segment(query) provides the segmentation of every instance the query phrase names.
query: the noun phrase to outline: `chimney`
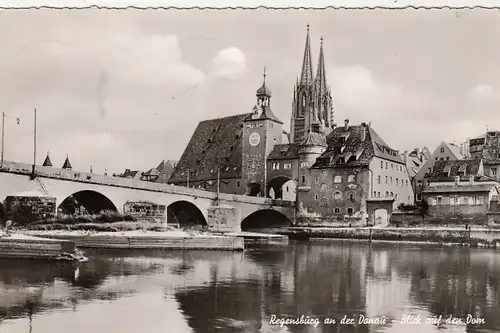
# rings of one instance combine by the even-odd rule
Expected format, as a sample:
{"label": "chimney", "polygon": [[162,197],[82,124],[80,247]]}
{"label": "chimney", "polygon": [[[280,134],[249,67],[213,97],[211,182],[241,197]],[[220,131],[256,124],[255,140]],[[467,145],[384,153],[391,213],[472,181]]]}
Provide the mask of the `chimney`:
{"label": "chimney", "polygon": [[404,152],[404,159],[405,165],[407,163],[408,159],[408,152],[406,149]]}
{"label": "chimney", "polygon": [[361,142],[364,142],[366,139],[366,132],[367,130],[365,126],[362,126],[361,131]]}
{"label": "chimney", "polygon": [[345,122],[345,129],[347,132],[349,125],[349,119],[345,119],[344,124]]}
{"label": "chimney", "polygon": [[460,176],[455,176],[455,185],[459,185],[460,181]]}
{"label": "chimney", "polygon": [[472,175],[470,176],[469,177],[469,184],[472,185],[474,184],[474,176]]}

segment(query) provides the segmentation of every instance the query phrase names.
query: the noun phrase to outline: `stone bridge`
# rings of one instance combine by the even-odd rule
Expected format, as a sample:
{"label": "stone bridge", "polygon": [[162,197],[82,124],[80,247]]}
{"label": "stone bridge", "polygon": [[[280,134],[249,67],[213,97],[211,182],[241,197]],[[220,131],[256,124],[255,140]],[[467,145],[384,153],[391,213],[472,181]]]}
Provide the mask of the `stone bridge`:
{"label": "stone bridge", "polygon": [[[94,200],[110,202],[117,212],[124,213],[124,207],[126,203],[135,202],[146,202],[169,207],[181,203],[199,211],[207,222],[209,208],[217,205],[217,193],[160,183],[156,183],[88,173],[50,167],[36,166],[35,171],[36,178],[32,179],[32,165],[5,161],[0,168],[0,200],[2,204],[8,196],[21,196],[36,192],[56,199],[56,206],[60,207],[61,203],[70,196],[85,192],[94,196]],[[218,203],[222,206],[230,206],[240,210],[242,222],[252,216],[259,215],[266,213],[277,214],[290,222],[294,221],[295,202],[276,200],[266,198],[220,193]]]}

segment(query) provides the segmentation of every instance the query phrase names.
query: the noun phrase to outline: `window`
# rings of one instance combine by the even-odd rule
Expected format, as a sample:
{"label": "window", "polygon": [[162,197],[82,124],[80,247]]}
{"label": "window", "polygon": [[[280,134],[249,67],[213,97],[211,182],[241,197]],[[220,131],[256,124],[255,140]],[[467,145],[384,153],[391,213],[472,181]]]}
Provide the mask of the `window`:
{"label": "window", "polygon": [[446,160],[449,160],[449,157],[446,157]]}
{"label": "window", "polygon": [[280,163],[279,162],[275,162],[273,163],[272,164],[272,169],[275,170],[279,170]]}
{"label": "window", "polygon": [[388,162],[386,162],[385,165],[385,169],[388,169]]}
{"label": "window", "polygon": [[417,195],[417,200],[422,200],[422,195],[420,194]]}
{"label": "window", "polygon": [[308,167],[308,163],[304,161],[302,161],[300,165],[301,168],[307,168]]}
{"label": "window", "polygon": [[440,152],[443,153],[445,152],[444,148],[442,147],[441,146]]}
{"label": "window", "polygon": [[350,215],[354,214],[353,213],[353,208],[347,208],[347,213]]}
{"label": "window", "polygon": [[437,203],[438,205],[442,205],[443,203],[443,198],[440,196],[438,196],[437,199]]}
{"label": "window", "polygon": [[378,184],[381,184],[381,176],[379,175],[378,174],[377,179]]}
{"label": "window", "polygon": [[377,197],[380,197],[381,196],[380,192],[377,192]]}
{"label": "window", "polygon": [[335,176],[334,181],[334,183],[341,183],[342,181],[342,177],[340,176]]}
{"label": "window", "polygon": [[329,206],[328,205],[328,199],[324,197],[323,196],[320,200],[320,201],[319,205],[323,207]]}
{"label": "window", "polygon": [[463,197],[462,199],[462,203],[465,205],[469,205],[469,197]]}
{"label": "window", "polygon": [[436,162],[438,159],[438,157],[435,157]]}
{"label": "window", "polygon": [[283,164],[283,168],[287,170],[291,169],[291,164],[290,162],[286,162]]}
{"label": "window", "polygon": [[397,187],[399,185],[399,181],[397,177],[395,180],[396,184]]}
{"label": "window", "polygon": [[395,164],[391,163],[391,169],[394,169],[394,165]]}
{"label": "window", "polygon": [[385,176],[385,184],[388,184],[388,176]]}
{"label": "window", "polygon": [[408,180],[406,180],[406,187],[410,186],[409,185]]}
{"label": "window", "polygon": [[289,192],[289,186],[286,186],[286,192]]}
{"label": "window", "polygon": [[383,163],[385,162],[381,161],[381,169],[383,169]]}
{"label": "window", "polygon": [[318,200],[318,194],[315,194],[315,200]]}
{"label": "window", "polygon": [[319,177],[316,177],[315,180],[315,184],[319,184]]}
{"label": "window", "polygon": [[420,179],[417,183],[418,186],[422,186],[422,182]]}
{"label": "window", "polygon": [[333,198],[336,200],[341,200],[342,198],[342,193],[337,191],[338,192],[334,192],[333,194]]}
{"label": "window", "polygon": [[236,187],[240,187],[240,182],[238,179],[236,182]]}
{"label": "window", "polygon": [[375,190],[373,193],[373,197],[376,197],[377,194]]}
{"label": "window", "polygon": [[354,193],[349,193],[348,196],[348,200],[353,201],[355,200],[355,196]]}
{"label": "window", "polygon": [[492,176],[496,176],[497,174],[497,168],[491,168],[491,174]]}
{"label": "window", "polygon": [[389,192],[387,190],[385,193],[385,197],[388,197],[389,196]]}
{"label": "window", "polygon": [[334,213],[338,213],[337,214],[341,212],[340,208],[334,208]]}
{"label": "window", "polygon": [[320,186],[321,191],[322,190],[326,190],[327,189],[327,185],[324,183],[323,182]]}
{"label": "window", "polygon": [[390,180],[390,184],[394,183],[393,182],[393,179],[391,175]]}
{"label": "window", "polygon": [[394,196],[393,192],[390,192],[390,195],[391,197]]}
{"label": "window", "polygon": [[348,182],[352,183],[355,182],[355,176],[353,175],[349,175],[348,178]]}
{"label": "window", "polygon": [[302,183],[305,183],[306,179],[307,178],[303,175],[302,174],[301,179]]}

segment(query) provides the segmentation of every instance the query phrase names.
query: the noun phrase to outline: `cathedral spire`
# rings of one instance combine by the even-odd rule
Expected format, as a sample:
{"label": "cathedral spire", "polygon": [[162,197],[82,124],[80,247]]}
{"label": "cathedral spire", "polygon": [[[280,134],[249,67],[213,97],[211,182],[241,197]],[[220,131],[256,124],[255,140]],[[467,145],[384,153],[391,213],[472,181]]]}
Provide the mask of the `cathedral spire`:
{"label": "cathedral spire", "polygon": [[326,93],[327,91],[327,87],[326,74],[324,58],[323,43],[323,37],[321,37],[320,51],[319,55],[317,71],[315,80],[316,84],[316,87],[319,93]]}
{"label": "cathedral spire", "polygon": [[313,74],[311,54],[310,36],[309,31],[309,24],[307,24],[307,31],[305,47],[302,67],[300,83],[302,85],[311,85],[313,82]]}

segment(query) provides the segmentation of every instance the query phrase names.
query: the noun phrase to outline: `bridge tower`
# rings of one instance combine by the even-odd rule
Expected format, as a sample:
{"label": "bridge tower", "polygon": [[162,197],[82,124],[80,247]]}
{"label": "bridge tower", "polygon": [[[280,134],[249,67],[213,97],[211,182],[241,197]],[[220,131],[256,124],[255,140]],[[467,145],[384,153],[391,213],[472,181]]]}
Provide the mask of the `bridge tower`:
{"label": "bridge tower", "polygon": [[277,118],[271,110],[270,104],[271,98],[271,91],[266,85],[266,71],[264,68],[263,82],[262,86],[256,91],[257,103],[254,107],[252,114],[244,120],[243,127],[244,125],[242,140],[243,140],[242,149],[242,183],[247,186],[246,194],[253,196],[265,196],[266,182],[267,184],[266,173],[266,159],[276,144],[282,144],[283,122]]}

